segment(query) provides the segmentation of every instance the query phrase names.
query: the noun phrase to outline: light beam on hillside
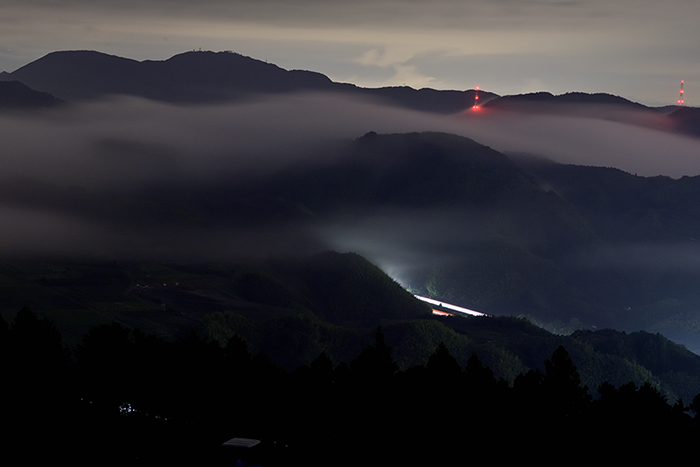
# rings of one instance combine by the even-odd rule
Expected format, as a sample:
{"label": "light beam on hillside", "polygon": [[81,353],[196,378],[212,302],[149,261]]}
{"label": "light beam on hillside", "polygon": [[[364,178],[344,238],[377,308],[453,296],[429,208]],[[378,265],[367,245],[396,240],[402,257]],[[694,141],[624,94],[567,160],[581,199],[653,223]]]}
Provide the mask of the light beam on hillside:
{"label": "light beam on hillside", "polygon": [[426,302],[430,304],[444,308],[463,314],[474,316],[489,316],[488,314],[465,308],[443,302],[418,295],[413,295],[418,299]]}

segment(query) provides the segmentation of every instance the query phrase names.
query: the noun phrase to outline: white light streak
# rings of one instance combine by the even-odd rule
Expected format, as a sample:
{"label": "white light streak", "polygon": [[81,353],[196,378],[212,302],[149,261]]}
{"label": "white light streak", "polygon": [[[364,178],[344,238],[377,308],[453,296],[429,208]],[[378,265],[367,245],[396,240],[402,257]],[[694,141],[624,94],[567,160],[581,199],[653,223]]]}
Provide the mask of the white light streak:
{"label": "white light streak", "polygon": [[434,305],[449,309],[460,313],[475,316],[489,316],[485,313],[484,313],[450,304],[425,297],[413,295],[418,299]]}

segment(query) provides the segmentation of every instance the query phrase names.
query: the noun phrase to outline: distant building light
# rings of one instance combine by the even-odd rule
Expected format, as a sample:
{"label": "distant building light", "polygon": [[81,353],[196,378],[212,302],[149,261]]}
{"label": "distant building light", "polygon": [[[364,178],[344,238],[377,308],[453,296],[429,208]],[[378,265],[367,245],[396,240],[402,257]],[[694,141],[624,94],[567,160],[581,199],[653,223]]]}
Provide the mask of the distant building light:
{"label": "distant building light", "polygon": [[439,310],[433,309],[432,312],[432,314],[439,316],[451,317],[454,316],[453,314],[445,312]]}

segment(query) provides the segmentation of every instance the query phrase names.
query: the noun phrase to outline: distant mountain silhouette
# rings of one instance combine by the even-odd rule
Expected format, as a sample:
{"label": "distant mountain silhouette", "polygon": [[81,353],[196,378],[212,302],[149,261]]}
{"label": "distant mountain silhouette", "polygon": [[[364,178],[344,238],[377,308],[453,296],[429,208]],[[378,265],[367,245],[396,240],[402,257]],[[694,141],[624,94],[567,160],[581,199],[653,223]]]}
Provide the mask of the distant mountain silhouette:
{"label": "distant mountain silhouette", "polygon": [[[240,100],[258,95],[303,92],[330,92],[343,94],[350,97],[367,97],[393,105],[416,110],[440,113],[456,113],[471,108],[475,101],[476,90],[455,90],[415,89],[406,86],[374,88],[364,88],[348,83],[334,82],[321,73],[303,70],[286,70],[273,64],[232,52],[193,51],[179,54],[162,61],[148,60],[138,61],[94,51],[57,51],[49,54],[10,73],[0,72],[0,81],[18,81],[38,91],[47,93],[67,101],[86,101],[116,95],[132,96],[179,104],[213,103]],[[696,136],[700,135],[700,118],[694,117],[694,108],[684,107],[673,113],[670,108],[652,108],[612,94],[573,92],[557,95],[547,92],[502,96],[479,90],[480,103],[485,110],[574,115],[608,119],[664,130],[675,130]]]}
{"label": "distant mountain silhouette", "polygon": [[503,96],[491,100],[482,105],[485,107],[503,109],[521,110],[528,109],[547,108],[547,105],[576,104],[583,104],[587,105],[598,104],[613,105],[636,110],[654,111],[654,109],[612,94],[602,93],[595,93],[571,92],[559,95],[554,95],[548,92],[537,92],[535,93]]}
{"label": "distant mountain silhouette", "polygon": [[92,51],[64,51],[51,53],[11,73],[9,77],[20,81],[35,89],[44,90],[67,100],[86,100],[112,95],[128,95],[175,102],[203,102],[235,98],[247,93],[264,92],[286,92],[307,88],[322,89],[332,82],[318,73],[306,72],[302,77],[300,72],[289,72],[276,66],[233,53],[189,52],[175,56],[165,61],[138,61]]}
{"label": "distant mountain silhouette", "polygon": [[32,109],[58,106],[65,103],[64,102],[47,93],[36,91],[17,81],[0,81],[0,110],[15,109]]}
{"label": "distant mountain silhouette", "polygon": [[[326,92],[338,92],[356,96],[362,95],[382,99],[392,104],[418,110],[446,113],[458,112],[474,105],[474,91],[442,91],[430,89],[417,90],[407,87],[393,87],[370,89],[348,84],[332,82],[327,76],[316,72],[299,70],[286,70],[272,64],[231,52],[186,52],[163,61],[137,61],[93,51],[62,51],[51,53],[13,72],[0,76],[0,80],[18,80],[35,89],[49,93],[69,101],[89,100],[112,95],[128,95],[176,103],[204,103],[234,100],[257,94],[286,93],[305,91]],[[493,98],[495,94],[479,91],[482,99]]]}
{"label": "distant mountain silhouette", "polygon": [[[424,88],[417,90],[404,86],[402,87],[364,88],[354,88],[361,94],[384,100],[388,103],[418,110],[442,113],[455,113],[471,108],[475,102],[475,91],[439,90]],[[498,95],[489,92],[479,91],[480,102],[485,102]]]}
{"label": "distant mountain silhouette", "polygon": [[555,95],[548,92],[538,92],[534,93],[504,96],[492,99],[482,105],[483,109],[490,112],[509,112],[523,114],[536,114],[569,116],[600,119],[625,123],[661,131],[678,131],[696,136],[700,135],[700,120],[689,117],[689,115],[675,117],[669,116],[670,111],[668,107],[649,107],[612,94],[598,93],[571,92],[559,95]]}

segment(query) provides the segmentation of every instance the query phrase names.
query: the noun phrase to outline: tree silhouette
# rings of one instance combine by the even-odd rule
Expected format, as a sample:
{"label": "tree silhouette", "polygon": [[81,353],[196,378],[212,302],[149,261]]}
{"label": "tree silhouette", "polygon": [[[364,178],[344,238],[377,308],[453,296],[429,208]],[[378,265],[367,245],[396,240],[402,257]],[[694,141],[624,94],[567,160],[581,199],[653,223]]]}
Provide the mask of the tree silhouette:
{"label": "tree silhouette", "polygon": [[483,365],[477,355],[473,354],[467,362],[464,372],[470,385],[488,387],[496,384],[497,382],[491,369]]}
{"label": "tree silhouette", "polygon": [[333,381],[333,363],[329,356],[324,351],[309,365],[310,373],[310,378],[311,380],[321,384],[326,385]]}
{"label": "tree silhouette", "polygon": [[249,351],[248,346],[244,339],[239,334],[235,334],[228,340],[224,350],[228,368],[235,376],[247,377],[250,371],[250,368],[252,357]]}
{"label": "tree silhouette", "polygon": [[67,352],[63,347],[60,333],[51,321],[45,318],[39,319],[29,308],[24,307],[16,315],[8,335],[11,347],[18,353],[14,357],[23,360],[22,367],[27,364],[38,365],[45,370],[49,367],[66,364]]}
{"label": "tree silhouette", "polygon": [[[69,415],[68,354],[62,343],[61,335],[51,321],[45,318],[38,318],[30,309],[25,307],[18,312],[9,328],[5,334],[4,348],[6,352],[1,356],[5,360],[2,389],[0,391],[6,403],[0,411],[0,419],[2,427],[3,450],[10,449],[22,455],[26,465],[40,465],[49,459],[42,459],[43,454],[32,445],[34,441],[43,431],[57,432]],[[59,436],[46,440],[45,448],[50,451],[57,449]]]}
{"label": "tree silhouette", "polygon": [[562,344],[554,352],[551,360],[544,361],[545,371],[545,375],[542,382],[542,391],[545,396],[550,402],[550,407],[554,410],[560,412],[560,415],[567,416],[579,413],[583,410],[584,406],[591,401],[587,386],[582,387],[580,376],[568,353]]}
{"label": "tree silhouette", "polygon": [[433,354],[429,358],[426,368],[429,378],[436,378],[445,381],[456,381],[461,373],[461,369],[456,359],[451,355],[444,342],[442,340]]}
{"label": "tree silhouette", "polygon": [[392,356],[391,347],[386,345],[384,334],[380,325],[375,334],[375,344],[366,346],[357,358],[351,362],[351,369],[360,379],[372,381],[377,383],[388,381],[399,369],[398,365],[394,360]]}
{"label": "tree silhouette", "polygon": [[80,344],[76,346],[75,354],[80,382],[83,392],[80,396],[95,400],[100,401],[111,407],[116,407],[125,402],[131,402],[131,391],[135,384],[133,371],[134,353],[134,344],[131,338],[131,330],[114,321],[113,323],[100,325],[93,328],[84,336]]}

